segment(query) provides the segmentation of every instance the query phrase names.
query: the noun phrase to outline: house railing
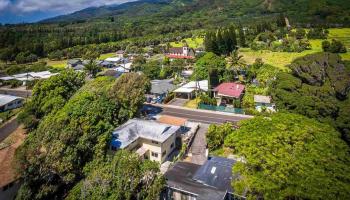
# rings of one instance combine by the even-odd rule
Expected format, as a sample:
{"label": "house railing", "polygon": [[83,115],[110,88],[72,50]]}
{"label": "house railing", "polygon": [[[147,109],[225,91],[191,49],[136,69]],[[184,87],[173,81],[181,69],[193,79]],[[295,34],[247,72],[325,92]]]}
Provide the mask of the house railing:
{"label": "house railing", "polygon": [[222,106],[217,106],[209,105],[201,103],[198,107],[199,109],[208,110],[214,111],[225,112],[237,114],[244,114],[244,110],[239,108],[233,108]]}

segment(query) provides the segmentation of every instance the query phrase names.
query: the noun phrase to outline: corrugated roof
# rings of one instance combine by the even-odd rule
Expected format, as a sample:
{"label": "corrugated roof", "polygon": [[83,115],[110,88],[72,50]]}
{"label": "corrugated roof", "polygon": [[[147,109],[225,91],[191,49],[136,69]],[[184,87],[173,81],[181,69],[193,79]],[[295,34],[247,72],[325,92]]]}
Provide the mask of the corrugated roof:
{"label": "corrugated roof", "polygon": [[235,98],[239,98],[242,94],[245,89],[245,86],[241,84],[235,83],[229,82],[231,83],[223,83],[218,86],[213,90],[216,91],[217,91],[219,95],[233,97]]}
{"label": "corrugated roof", "polygon": [[178,126],[173,126],[153,121],[137,119],[131,119],[123,125],[119,127],[113,131],[113,136],[111,144],[116,147],[122,149],[126,147],[130,144],[137,140],[138,138],[142,138],[156,141],[162,143],[179,130],[181,128]]}
{"label": "corrugated roof", "polygon": [[208,80],[204,80],[200,81],[192,81],[175,90],[174,92],[177,93],[190,93],[198,89],[199,91],[199,89],[204,91],[208,91]]}
{"label": "corrugated roof", "polygon": [[254,102],[259,103],[271,103],[271,97],[269,96],[258,95],[254,95]]}
{"label": "corrugated roof", "polygon": [[0,94],[0,106],[3,106],[15,100],[19,99],[23,99],[23,98],[15,96],[10,95],[6,95]]}
{"label": "corrugated roof", "polygon": [[232,180],[232,168],[234,164],[237,161],[229,159],[218,157],[211,157],[198,169],[193,177],[193,179],[205,185],[211,186],[216,188],[219,190],[232,192],[231,182]]}
{"label": "corrugated roof", "polygon": [[172,80],[155,80],[151,81],[151,83],[152,87],[151,88],[151,94],[164,94],[173,91],[176,87],[176,86],[172,84]]}
{"label": "corrugated roof", "polygon": [[185,191],[194,194],[198,200],[223,200],[226,195],[226,191],[221,191],[215,188],[210,186],[204,185],[202,183],[198,182],[193,179],[194,174],[202,167],[193,163],[181,162],[177,162],[173,167],[166,172],[164,176],[165,176],[168,187],[182,191]]}

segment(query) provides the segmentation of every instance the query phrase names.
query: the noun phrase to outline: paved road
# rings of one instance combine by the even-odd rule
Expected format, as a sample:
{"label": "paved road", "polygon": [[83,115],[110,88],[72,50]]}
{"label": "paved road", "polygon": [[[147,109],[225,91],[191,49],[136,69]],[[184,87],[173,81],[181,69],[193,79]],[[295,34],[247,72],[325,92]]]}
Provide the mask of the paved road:
{"label": "paved road", "polygon": [[7,138],[9,135],[19,127],[19,125],[16,118],[13,118],[0,127],[0,142]]}
{"label": "paved road", "polygon": [[206,148],[207,144],[206,139],[206,134],[208,130],[209,126],[209,124],[201,124],[197,132],[189,151],[192,155],[191,160],[192,163],[200,165],[203,165],[207,159],[206,154]]}
{"label": "paved road", "polygon": [[203,123],[214,124],[221,124],[227,122],[231,122],[235,123],[245,119],[247,119],[251,118],[251,116],[233,115],[224,114],[199,110],[193,110],[180,108],[157,106],[157,105],[154,107],[162,107],[162,111],[160,114],[173,116],[176,117],[186,118],[191,121]]}

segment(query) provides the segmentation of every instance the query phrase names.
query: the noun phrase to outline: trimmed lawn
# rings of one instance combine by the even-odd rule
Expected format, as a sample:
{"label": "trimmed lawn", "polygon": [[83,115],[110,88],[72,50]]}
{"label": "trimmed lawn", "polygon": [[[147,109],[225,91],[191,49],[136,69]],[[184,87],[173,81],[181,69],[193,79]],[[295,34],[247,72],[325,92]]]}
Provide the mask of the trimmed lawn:
{"label": "trimmed lawn", "polygon": [[[311,50],[307,50],[300,53],[294,52],[274,52],[267,50],[254,51],[249,48],[241,48],[240,52],[244,60],[249,64],[254,63],[256,58],[262,58],[265,63],[275,66],[283,70],[287,69],[286,65],[290,64],[294,59],[305,56],[305,55],[320,52],[322,52],[322,40],[310,40],[310,45],[311,43],[312,48]],[[337,39],[341,41],[345,44],[348,49],[348,52],[344,54],[340,54],[344,60],[350,60],[350,28],[346,28],[342,29],[329,29],[329,35],[328,39]]]}
{"label": "trimmed lawn", "polygon": [[[198,37],[194,39],[192,38],[188,38],[184,39],[191,48],[196,48],[203,47],[204,39],[205,38],[200,38]],[[173,47],[182,47],[183,45],[181,41],[179,42],[172,42],[169,44]]]}
{"label": "trimmed lawn", "polygon": [[103,54],[100,55],[99,60],[104,60],[111,57],[115,57],[116,55],[114,52],[113,53],[109,53]]}

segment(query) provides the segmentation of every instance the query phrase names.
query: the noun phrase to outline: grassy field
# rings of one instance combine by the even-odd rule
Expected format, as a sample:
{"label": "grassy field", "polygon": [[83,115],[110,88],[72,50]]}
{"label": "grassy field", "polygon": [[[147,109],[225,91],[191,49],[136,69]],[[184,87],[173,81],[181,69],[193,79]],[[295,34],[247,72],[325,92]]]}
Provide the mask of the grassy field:
{"label": "grassy field", "polygon": [[[203,47],[204,38],[200,38],[198,37],[194,39],[192,38],[188,38],[184,39],[191,48],[196,48]],[[172,42],[169,44],[173,47],[181,47],[183,46],[182,42]]]}
{"label": "grassy field", "polygon": [[54,68],[60,69],[64,69],[67,65],[67,60],[52,61],[52,60],[47,59],[43,60],[48,63],[47,64],[48,66],[52,66]]}
{"label": "grassy field", "polygon": [[113,53],[111,53],[101,54],[99,58],[100,60],[104,60],[111,57],[115,57],[116,55],[114,51]]}
{"label": "grassy field", "polygon": [[[311,50],[307,50],[300,53],[292,52],[293,53],[285,52],[274,52],[267,50],[258,51],[254,51],[249,48],[241,48],[241,54],[244,60],[249,64],[253,64],[256,58],[262,58],[265,63],[278,67],[282,69],[286,69],[286,65],[290,64],[296,58],[305,56],[305,55],[314,53],[318,52],[322,52],[322,45],[321,47],[322,40],[310,40],[310,45],[311,43],[312,48]],[[328,39],[337,39],[341,41],[347,46],[348,52],[344,54],[340,54],[344,60],[350,60],[350,28],[344,28],[342,29],[329,29],[329,35]]]}

